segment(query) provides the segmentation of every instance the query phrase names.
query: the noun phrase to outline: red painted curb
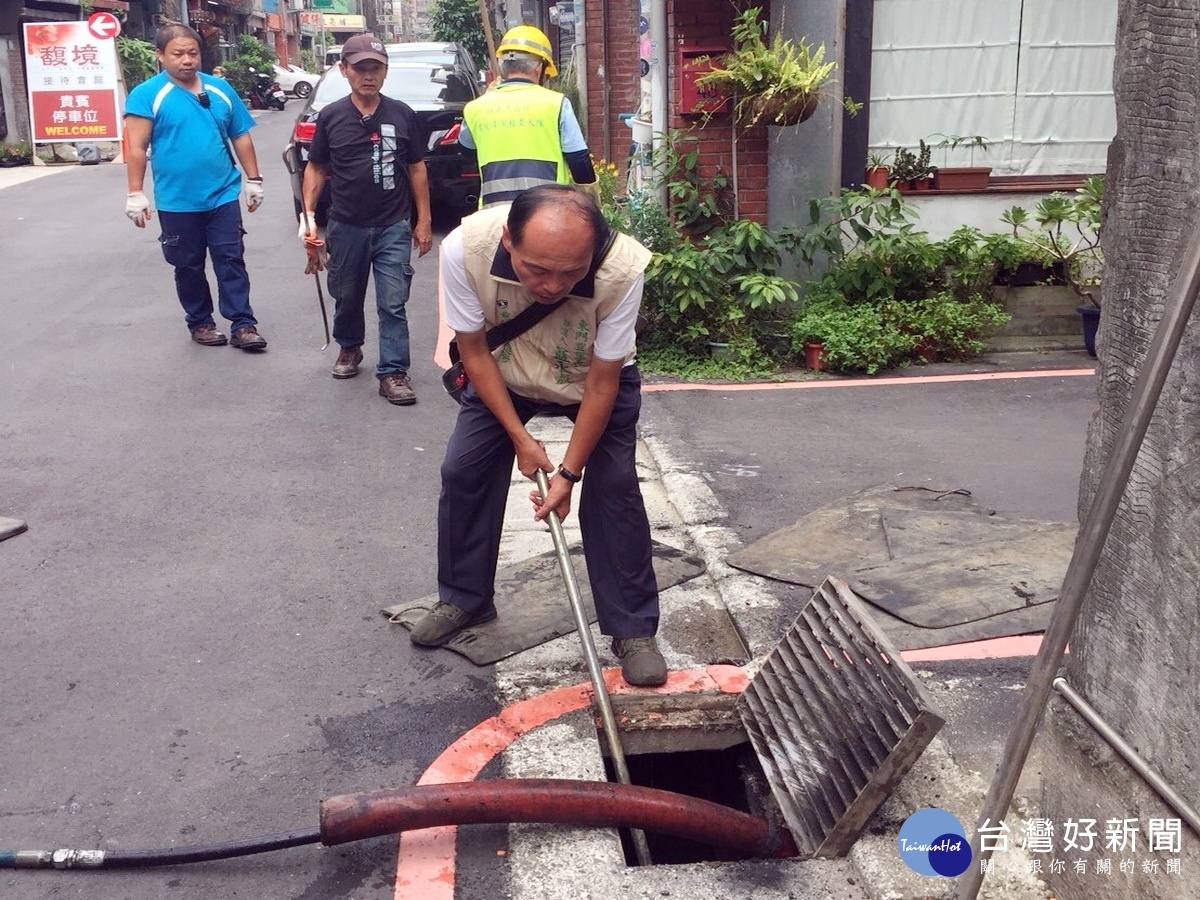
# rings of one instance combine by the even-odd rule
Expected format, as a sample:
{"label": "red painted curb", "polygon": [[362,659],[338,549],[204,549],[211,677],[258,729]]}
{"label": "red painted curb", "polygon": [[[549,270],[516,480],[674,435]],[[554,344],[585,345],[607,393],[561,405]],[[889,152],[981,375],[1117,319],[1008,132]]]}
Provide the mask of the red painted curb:
{"label": "red painted curb", "polygon": [[[513,704],[463,734],[430,764],[417,784],[433,784],[472,781],[494,757],[520,736],[569,712],[586,707],[591,702],[591,683],[587,682],[555,689]],[[400,835],[394,894],[395,900],[454,900],[456,827],[444,827],[405,833]],[[621,679],[619,667],[604,670],[605,684],[610,693],[739,693],[748,685],[749,679],[740,667],[724,665],[701,669],[669,672],[666,685],[650,690],[631,687]]]}

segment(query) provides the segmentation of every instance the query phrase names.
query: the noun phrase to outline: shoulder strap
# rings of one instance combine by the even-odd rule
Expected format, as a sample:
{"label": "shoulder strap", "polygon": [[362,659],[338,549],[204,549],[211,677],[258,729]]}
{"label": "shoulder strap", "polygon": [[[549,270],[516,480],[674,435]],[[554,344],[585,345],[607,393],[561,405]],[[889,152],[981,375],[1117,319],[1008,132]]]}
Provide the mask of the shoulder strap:
{"label": "shoulder strap", "polygon": [[[489,352],[512,340],[532,327],[566,302],[565,296],[552,304],[533,303],[515,317],[487,331],[485,335]],[[615,241],[617,230],[610,227],[604,236],[604,240],[594,256],[589,274],[594,274],[603,263]],[[456,341],[452,340],[450,344],[450,355],[453,363],[459,362]]]}
{"label": "shoulder strap", "polygon": [[498,347],[510,341],[531,328],[563,304],[568,298],[564,297],[552,304],[533,303],[515,317],[487,331],[486,338],[489,351],[494,350]]}

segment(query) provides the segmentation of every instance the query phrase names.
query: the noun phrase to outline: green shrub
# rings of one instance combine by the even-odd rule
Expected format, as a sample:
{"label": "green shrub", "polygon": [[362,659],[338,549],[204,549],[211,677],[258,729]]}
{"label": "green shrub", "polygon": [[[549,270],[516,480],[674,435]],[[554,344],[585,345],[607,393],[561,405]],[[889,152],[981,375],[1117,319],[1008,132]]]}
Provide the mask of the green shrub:
{"label": "green shrub", "polygon": [[896,329],[911,336],[913,343],[913,357],[927,361],[938,360],[960,360],[977,355],[986,349],[988,339],[997,327],[1007,322],[1010,317],[999,305],[988,301],[977,294],[961,300],[947,291],[921,300],[906,302],[890,302],[881,313],[884,319],[890,320]]}
{"label": "green shrub", "polygon": [[238,35],[237,46],[237,55],[224,65],[227,80],[244,96],[249,94],[255,84],[256,72],[264,72],[271,73],[278,57],[270,47],[250,35]]}
{"label": "green shrub", "polygon": [[849,303],[837,295],[817,296],[806,301],[802,314],[791,325],[793,347],[798,351],[807,340],[824,343],[827,367],[833,371],[876,373],[880,370],[905,365],[912,361],[959,360],[982,353],[995,328],[1007,321],[1009,316],[1002,308],[977,294],[962,301],[949,292],[915,300],[888,300],[881,303]]}
{"label": "green shrub", "polygon": [[153,43],[123,34],[116,38],[116,47],[120,64],[127,91],[156,74],[157,70],[157,60]]}
{"label": "green shrub", "polygon": [[791,330],[794,348],[799,352],[805,342],[816,341],[824,344],[826,364],[833,371],[875,373],[882,369],[899,365],[908,359],[914,346],[913,336],[902,332],[893,321],[881,315],[879,306],[864,303],[850,304],[837,296],[813,299],[806,302],[803,313],[792,323]]}

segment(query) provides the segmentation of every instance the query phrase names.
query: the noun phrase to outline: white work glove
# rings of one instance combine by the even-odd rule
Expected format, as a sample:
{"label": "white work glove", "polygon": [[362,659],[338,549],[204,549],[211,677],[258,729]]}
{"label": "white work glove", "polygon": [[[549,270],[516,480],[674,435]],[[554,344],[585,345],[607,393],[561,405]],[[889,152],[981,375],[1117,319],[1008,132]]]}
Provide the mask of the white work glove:
{"label": "white work glove", "polygon": [[298,238],[302,240],[308,239],[310,235],[316,237],[317,225],[315,221],[315,213],[310,210],[300,214],[299,219]]}
{"label": "white work glove", "polygon": [[149,199],[143,191],[128,193],[125,211],[126,216],[139,228],[144,228],[147,221],[152,218]]}
{"label": "white work glove", "polygon": [[248,212],[253,212],[262,204],[264,197],[264,191],[262,177],[255,179],[247,179],[245,185],[245,192]]}

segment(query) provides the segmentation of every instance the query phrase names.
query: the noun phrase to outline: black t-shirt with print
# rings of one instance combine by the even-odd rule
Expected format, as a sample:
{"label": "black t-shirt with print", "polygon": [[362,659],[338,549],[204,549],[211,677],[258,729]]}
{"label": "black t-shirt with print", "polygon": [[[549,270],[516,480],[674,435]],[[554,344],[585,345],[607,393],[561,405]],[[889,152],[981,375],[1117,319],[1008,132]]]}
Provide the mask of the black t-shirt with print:
{"label": "black t-shirt with print", "polygon": [[379,107],[365,121],[350,97],[339,99],[321,109],[309,155],[310,160],[329,168],[332,194],[329,218],[360,227],[382,227],[410,218],[412,211],[412,191],[406,167],[423,159],[422,131],[414,111],[404,102],[380,95]]}

